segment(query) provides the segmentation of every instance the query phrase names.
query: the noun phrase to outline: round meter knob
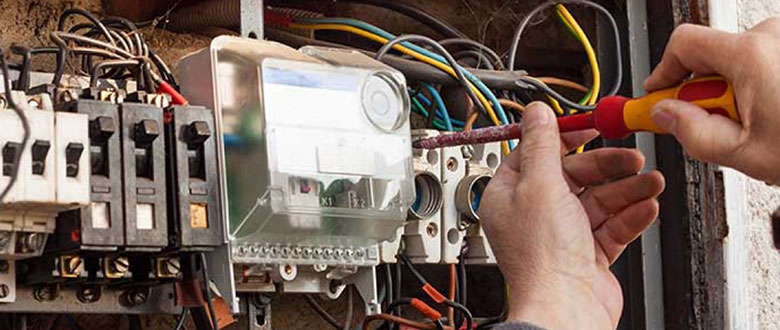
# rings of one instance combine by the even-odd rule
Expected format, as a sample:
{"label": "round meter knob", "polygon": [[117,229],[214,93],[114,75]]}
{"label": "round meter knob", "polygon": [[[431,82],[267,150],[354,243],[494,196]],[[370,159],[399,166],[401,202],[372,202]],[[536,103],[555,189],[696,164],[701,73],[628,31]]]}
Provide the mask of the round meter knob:
{"label": "round meter knob", "polygon": [[366,115],[370,122],[380,129],[386,131],[392,131],[402,126],[405,122],[408,116],[408,97],[402,89],[400,84],[388,73],[378,72],[371,75],[366,79],[362,89],[361,95],[363,108]]}

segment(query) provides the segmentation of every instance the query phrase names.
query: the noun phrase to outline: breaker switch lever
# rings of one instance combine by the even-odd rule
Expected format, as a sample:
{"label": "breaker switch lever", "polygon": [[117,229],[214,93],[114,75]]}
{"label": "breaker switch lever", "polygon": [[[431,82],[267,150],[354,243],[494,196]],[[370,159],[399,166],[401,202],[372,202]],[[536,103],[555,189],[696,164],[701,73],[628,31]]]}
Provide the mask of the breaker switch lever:
{"label": "breaker switch lever", "polygon": [[81,143],[69,143],[66,148],[65,154],[66,160],[66,177],[77,177],[79,170],[79,162],[85,146]]}
{"label": "breaker switch lever", "polygon": [[2,151],[3,175],[6,176],[10,176],[14,174],[16,164],[13,163],[19,153],[21,152],[21,144],[16,142],[7,142],[3,148]]}
{"label": "breaker switch lever", "polygon": [[135,127],[135,134],[134,138],[137,144],[146,144],[150,143],[156,139],[160,134],[160,128],[156,120],[144,119],[137,123]]}
{"label": "breaker switch lever", "polygon": [[195,121],[188,125],[187,137],[187,141],[190,146],[195,145],[201,144],[207,140],[211,135],[210,129],[208,123],[201,121]]}
{"label": "breaker switch lever", "polygon": [[35,175],[43,175],[45,170],[45,163],[48,152],[51,147],[51,143],[48,141],[40,140],[36,140],[33,145],[31,150],[32,154],[32,173]]}
{"label": "breaker switch lever", "polygon": [[97,141],[103,141],[107,140],[110,136],[114,134],[116,130],[116,125],[114,121],[111,117],[101,116],[94,119],[90,124],[90,138]]}

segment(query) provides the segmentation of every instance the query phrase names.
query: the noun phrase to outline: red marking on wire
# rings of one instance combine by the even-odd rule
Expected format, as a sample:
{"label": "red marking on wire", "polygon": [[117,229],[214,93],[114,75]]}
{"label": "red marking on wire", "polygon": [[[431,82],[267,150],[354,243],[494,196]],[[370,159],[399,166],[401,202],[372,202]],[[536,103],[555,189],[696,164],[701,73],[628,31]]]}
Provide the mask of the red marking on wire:
{"label": "red marking on wire", "polygon": [[289,16],[276,12],[268,10],[264,10],[264,19],[266,23],[268,23],[282,26],[283,27],[287,27],[293,22],[293,18]]}
{"label": "red marking on wire", "polygon": [[189,101],[182,95],[172,86],[168,83],[164,81],[161,81],[157,90],[157,93],[163,93],[171,95],[171,102],[176,105],[188,105]]}
{"label": "red marking on wire", "polygon": [[412,298],[410,304],[411,306],[430,319],[435,321],[441,318],[442,314],[436,310],[431,307],[421,300],[416,298]]}
{"label": "red marking on wire", "polygon": [[440,304],[445,302],[446,300],[445,296],[443,295],[431,285],[427,282],[422,288],[422,289],[431,299]]}

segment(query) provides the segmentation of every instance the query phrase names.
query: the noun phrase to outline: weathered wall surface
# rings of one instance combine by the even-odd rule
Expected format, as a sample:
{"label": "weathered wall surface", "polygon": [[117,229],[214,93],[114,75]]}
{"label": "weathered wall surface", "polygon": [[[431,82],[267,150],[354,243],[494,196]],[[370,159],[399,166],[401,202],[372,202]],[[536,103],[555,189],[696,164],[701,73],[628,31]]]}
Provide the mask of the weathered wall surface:
{"label": "weathered wall surface", "polygon": [[[770,224],[768,220],[772,211],[780,205],[780,189],[768,186],[762,182],[751,180],[748,185],[748,199],[750,242],[750,247],[751,262],[748,270],[750,304],[753,308],[750,312],[755,324],[758,329],[775,329],[780,328],[780,253],[773,246]],[[746,30],[770,16],[780,15],[780,1],[774,0],[739,0],[738,20],[741,30]]]}

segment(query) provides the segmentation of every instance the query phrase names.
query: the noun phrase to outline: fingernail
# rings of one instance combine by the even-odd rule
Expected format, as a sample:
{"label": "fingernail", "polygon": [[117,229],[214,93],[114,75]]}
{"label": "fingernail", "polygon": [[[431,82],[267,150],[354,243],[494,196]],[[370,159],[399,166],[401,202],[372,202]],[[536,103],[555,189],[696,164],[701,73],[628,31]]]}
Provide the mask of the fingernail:
{"label": "fingernail", "polygon": [[523,130],[526,131],[533,129],[537,127],[547,125],[551,123],[553,119],[553,114],[551,109],[547,106],[541,103],[535,102],[529,105],[524,112],[523,117]]}
{"label": "fingernail", "polygon": [[671,134],[676,134],[676,122],[675,118],[669,111],[664,108],[660,106],[656,105],[651,111],[651,118],[655,124],[659,126],[663,130]]}

